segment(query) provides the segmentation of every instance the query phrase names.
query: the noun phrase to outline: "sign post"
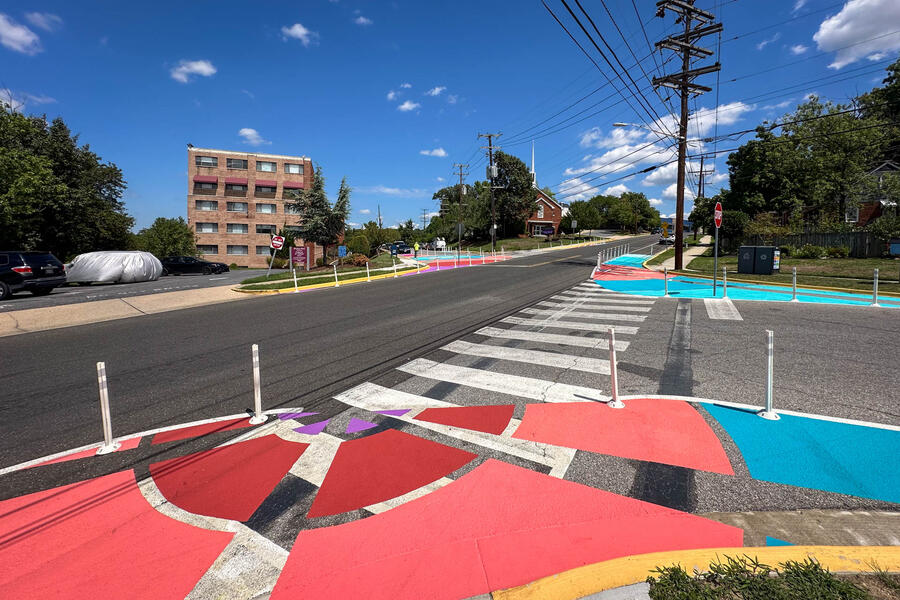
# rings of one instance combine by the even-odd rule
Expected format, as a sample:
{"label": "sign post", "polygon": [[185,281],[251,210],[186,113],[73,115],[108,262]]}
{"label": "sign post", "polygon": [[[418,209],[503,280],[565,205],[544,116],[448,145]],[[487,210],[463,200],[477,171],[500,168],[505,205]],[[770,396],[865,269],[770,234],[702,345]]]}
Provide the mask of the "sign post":
{"label": "sign post", "polygon": [[713,282],[713,297],[715,297],[717,284],[716,278],[718,269],[719,230],[723,221],[723,211],[721,202],[717,202],[714,211],[715,236],[714,247],[714,259]]}
{"label": "sign post", "polygon": [[272,249],[266,277],[268,279],[272,266],[276,252],[282,248],[286,239],[282,236],[274,235],[271,239],[270,245],[270,249]]}

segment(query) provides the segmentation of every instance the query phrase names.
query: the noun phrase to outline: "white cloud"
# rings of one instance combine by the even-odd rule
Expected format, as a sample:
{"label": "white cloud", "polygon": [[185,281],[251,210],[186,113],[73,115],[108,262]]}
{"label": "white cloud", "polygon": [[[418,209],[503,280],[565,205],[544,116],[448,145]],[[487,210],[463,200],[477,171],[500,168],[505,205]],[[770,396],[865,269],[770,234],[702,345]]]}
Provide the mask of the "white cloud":
{"label": "white cloud", "polygon": [[419,150],[421,155],[437,157],[444,157],[448,156],[447,152],[441,147],[430,150]]}
{"label": "white cloud", "polygon": [[724,182],[729,180],[729,173],[715,173],[706,177],[706,182],[712,184],[716,184]]}
{"label": "white cloud", "polygon": [[365,26],[372,25],[374,21],[364,16],[360,15],[354,19],[354,23],[361,26]]}
{"label": "white cloud", "polygon": [[628,187],[624,184],[618,184],[613,186],[608,187],[603,191],[603,195],[619,197],[624,193],[630,191]]}
{"label": "white cloud", "polygon": [[36,95],[25,92],[15,92],[8,88],[0,88],[0,101],[9,104],[12,109],[21,113],[28,104],[35,104],[39,105],[53,103],[57,102],[54,98],[44,95]]}
{"label": "white cloud", "polygon": [[793,99],[789,99],[778,103],[770,105],[766,105],[761,108],[764,110],[778,110],[783,109],[792,104]]}
{"label": "white cloud", "polygon": [[838,69],[862,59],[881,55],[900,50],[900,32],[896,32],[900,17],[900,3],[895,0],[849,0],[839,13],[824,20],[813,37],[820,51],[827,52],[838,51],[829,68]]}
{"label": "white cloud", "polygon": [[[643,185],[665,185],[674,184],[677,180],[677,175],[678,163],[670,163],[658,168],[653,171],[646,177],[642,181]],[[687,161],[686,164],[687,171],[699,172],[700,162]]]}
{"label": "white cloud", "polygon": [[196,61],[181,60],[175,68],[171,69],[170,74],[173,79],[182,83],[187,83],[191,80],[191,76],[196,75],[207,77],[211,76],[218,71],[209,60],[194,60]]}
{"label": "white cloud", "polygon": [[406,89],[408,89],[412,87],[413,86],[409,83],[401,83],[399,87]]}
{"label": "white cloud", "polygon": [[318,42],[319,34],[308,29],[300,23],[296,23],[289,27],[284,26],[281,29],[284,39],[291,38],[300,40],[304,47],[308,47],[312,44]]}
{"label": "white cloud", "polygon": [[33,55],[42,51],[39,37],[29,28],[16,22],[2,13],[0,13],[0,44],[14,51],[29,55]]}
{"label": "white cloud", "polygon": [[792,14],[796,14],[807,2],[807,0],[796,0],[792,10]]}
{"label": "white cloud", "polygon": [[802,44],[797,44],[790,47],[791,53],[795,55],[800,55],[806,52],[810,48]]}
{"label": "white cloud", "polygon": [[[743,118],[744,114],[756,109],[756,105],[749,105],[739,101],[719,105],[717,112],[715,108],[702,108],[689,115],[688,131],[689,143],[690,147],[700,147],[699,143],[694,141],[694,137],[705,137],[714,130],[716,121],[721,125],[732,125]],[[677,131],[679,119],[675,114],[667,114],[658,120],[654,121],[653,128],[659,131]],[[658,136],[650,134],[647,139],[653,139]]]}
{"label": "white cloud", "polygon": [[397,94],[394,90],[390,90],[387,95],[387,99],[388,101],[392,101],[396,99],[397,98]]}
{"label": "white cloud", "polygon": [[452,104],[456,104],[458,101],[458,95],[454,95],[452,94],[447,96],[447,103]]}
{"label": "white cloud", "polygon": [[381,185],[377,185],[373,186],[364,186],[356,188],[355,192],[363,193],[401,197],[411,197],[422,196],[428,193],[428,191],[424,189],[412,188],[398,188]]}
{"label": "white cloud", "polygon": [[575,177],[568,180],[562,183],[558,191],[558,195],[567,202],[573,202],[587,199],[596,194],[596,186],[584,181],[580,178]]}
{"label": "white cloud", "polygon": [[656,144],[635,144],[618,146],[598,156],[586,156],[585,164],[577,168],[568,168],[564,171],[564,175],[568,176],[589,174],[594,175],[602,175],[629,169],[633,169],[640,163],[658,162],[673,158],[675,154],[674,149]]}
{"label": "white cloud", "polygon": [[264,139],[262,137],[254,128],[241,128],[237,134],[242,138],[243,138],[244,142],[252,146],[267,145],[271,144],[271,142]]}
{"label": "white cloud", "polygon": [[445,178],[439,176],[435,179],[439,182],[444,182],[445,180]]}
{"label": "white cloud", "polygon": [[431,96],[437,96],[447,89],[445,86],[436,86],[425,92],[426,95]]}
{"label": "white cloud", "polygon": [[362,209],[358,211],[360,212],[358,213],[365,215],[371,214],[371,209]]}
{"label": "white cloud", "polygon": [[396,108],[402,112],[406,112],[414,110],[422,106],[418,103],[413,102],[409,100],[407,100]]}
{"label": "white cloud", "polygon": [[255,95],[251,92],[245,89],[243,89],[240,91],[251,99],[251,100],[255,99]]}
{"label": "white cloud", "polygon": [[[672,184],[665,188],[662,194],[664,198],[668,198],[672,199],[676,198],[677,194],[677,187],[676,183],[672,183]],[[697,196],[689,187],[685,186],[684,191],[684,198],[692,200]]]}
{"label": "white cloud", "polygon": [[641,140],[646,139],[648,131],[637,128],[614,128],[610,130],[609,135],[604,137],[603,132],[599,127],[594,127],[583,134],[579,142],[582,147],[613,148],[626,144],[632,144]]}
{"label": "white cloud", "polygon": [[440,212],[438,211],[434,211],[436,212],[429,212],[425,213],[425,217],[427,218],[431,218],[435,217],[440,216]]}
{"label": "white cloud", "polygon": [[352,222],[348,221],[347,224],[348,225],[352,228],[356,229],[357,228],[361,228],[362,226],[362,224],[356,222]]}
{"label": "white cloud", "polygon": [[648,200],[651,206],[661,206],[664,202],[660,199],[653,198]]}
{"label": "white cloud", "polygon": [[765,39],[760,42],[756,46],[757,50],[762,50],[768,45],[778,40],[781,36],[780,32],[776,32],[771,38]]}
{"label": "white cloud", "polygon": [[49,13],[31,12],[25,14],[25,18],[34,26],[49,32],[54,31],[62,27],[63,21],[59,16]]}

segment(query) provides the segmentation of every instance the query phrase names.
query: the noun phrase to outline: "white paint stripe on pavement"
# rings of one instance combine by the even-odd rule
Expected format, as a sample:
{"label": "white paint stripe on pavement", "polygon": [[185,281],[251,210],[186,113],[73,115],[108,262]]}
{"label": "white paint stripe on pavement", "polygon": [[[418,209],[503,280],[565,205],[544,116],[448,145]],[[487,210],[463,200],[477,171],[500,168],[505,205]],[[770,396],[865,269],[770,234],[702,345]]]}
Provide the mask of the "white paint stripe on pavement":
{"label": "white paint stripe on pavement", "polygon": [[555,303],[556,302],[542,301],[535,304],[538,306],[544,306],[550,308],[559,310],[569,308],[579,308],[595,310],[596,309],[625,311],[628,312],[648,312],[652,310],[652,306],[633,306],[623,305],[601,304],[587,304],[579,301]]}
{"label": "white paint stripe on pavement", "polygon": [[581,331],[599,331],[606,332],[610,327],[614,328],[617,334],[636,334],[639,328],[632,326],[622,326],[618,324],[605,324],[568,321],[553,319],[527,318],[517,317],[505,317],[500,322],[533,327],[546,327],[566,329]]}
{"label": "white paint stripe on pavement", "polygon": [[655,303],[655,300],[640,299],[628,297],[609,297],[595,298],[591,295],[573,294],[563,292],[550,298],[552,300],[558,300],[587,303],[602,303],[613,304],[636,305],[651,305]]}
{"label": "white paint stripe on pavement", "polygon": [[376,514],[386,511],[426,495],[455,481],[446,477],[443,477],[436,481],[432,482],[398,497],[364,507],[364,509]]}
{"label": "white paint stripe on pavement", "polygon": [[743,320],[739,312],[730,299],[725,298],[717,299],[708,298],[704,300],[707,313],[710,319],[723,320],[732,320],[741,321]]}
{"label": "white paint stripe on pavement", "polygon": [[[494,450],[551,467],[550,476],[563,477],[576,452],[572,449],[514,438],[510,437],[521,422],[513,418],[501,436],[434,423],[416,420],[415,415],[419,412],[414,410],[404,415],[391,417],[446,436],[455,438],[464,442]],[[335,396],[335,399],[352,406],[370,411],[404,408],[454,407],[458,405],[416,395],[367,382]]]}
{"label": "white paint stripe on pavement", "polygon": [[560,383],[533,378],[505,374],[484,370],[439,363],[426,359],[416,359],[399,367],[398,370],[414,375],[504,394],[545,402],[605,402],[610,399],[596,389]]}
{"label": "white paint stripe on pavement", "polygon": [[568,317],[620,321],[641,322],[645,320],[647,316],[618,314],[614,313],[596,313],[579,311],[563,309],[564,310],[544,310],[532,308],[526,308],[519,312],[550,318],[562,316]]}
{"label": "white paint stripe on pavement", "polygon": [[[519,330],[490,327],[485,327],[473,333],[494,338],[519,340],[599,349],[608,351],[608,337],[596,338],[538,332],[528,332]],[[630,343],[626,341],[616,340],[616,351],[625,351]]]}
{"label": "white paint stripe on pavement", "polygon": [[604,294],[586,291],[567,290],[560,292],[560,294],[571,297],[584,298],[601,298],[604,300],[612,299],[623,300],[630,300],[634,301],[651,299],[651,297],[635,295],[614,293],[611,292]]}
{"label": "white paint stripe on pavement", "polygon": [[554,367],[563,369],[567,369],[609,375],[609,361],[600,359],[558,353],[473,343],[457,340],[442,347],[441,349],[461,354]]}

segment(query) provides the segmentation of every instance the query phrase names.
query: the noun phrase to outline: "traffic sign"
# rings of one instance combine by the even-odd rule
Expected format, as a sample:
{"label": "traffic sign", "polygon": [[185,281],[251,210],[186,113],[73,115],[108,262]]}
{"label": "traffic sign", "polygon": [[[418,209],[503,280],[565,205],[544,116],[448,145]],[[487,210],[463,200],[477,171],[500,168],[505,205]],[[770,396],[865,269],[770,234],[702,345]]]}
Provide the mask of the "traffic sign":
{"label": "traffic sign", "polygon": [[282,236],[274,235],[271,240],[270,247],[276,250],[280,250],[284,245],[286,239]]}
{"label": "traffic sign", "polygon": [[717,229],[721,227],[723,220],[723,211],[721,203],[717,202],[715,206],[714,213],[714,222]]}
{"label": "traffic sign", "polygon": [[294,264],[302,265],[308,269],[307,258],[307,249],[304,245],[303,247],[297,247],[291,248],[291,259]]}
{"label": "traffic sign", "polygon": [[339,245],[338,248],[338,256],[341,257],[346,257],[347,255],[347,246],[343,245]]}

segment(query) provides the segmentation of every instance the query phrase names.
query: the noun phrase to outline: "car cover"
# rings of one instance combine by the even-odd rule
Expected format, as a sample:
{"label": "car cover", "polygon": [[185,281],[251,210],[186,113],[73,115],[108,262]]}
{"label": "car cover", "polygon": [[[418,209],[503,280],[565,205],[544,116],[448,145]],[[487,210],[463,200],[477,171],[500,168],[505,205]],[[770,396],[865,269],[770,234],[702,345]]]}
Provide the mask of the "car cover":
{"label": "car cover", "polygon": [[152,253],[140,251],[98,251],[78,255],[67,266],[67,281],[79,283],[101,282],[128,283],[157,280],[161,276],[163,268],[161,262]]}

